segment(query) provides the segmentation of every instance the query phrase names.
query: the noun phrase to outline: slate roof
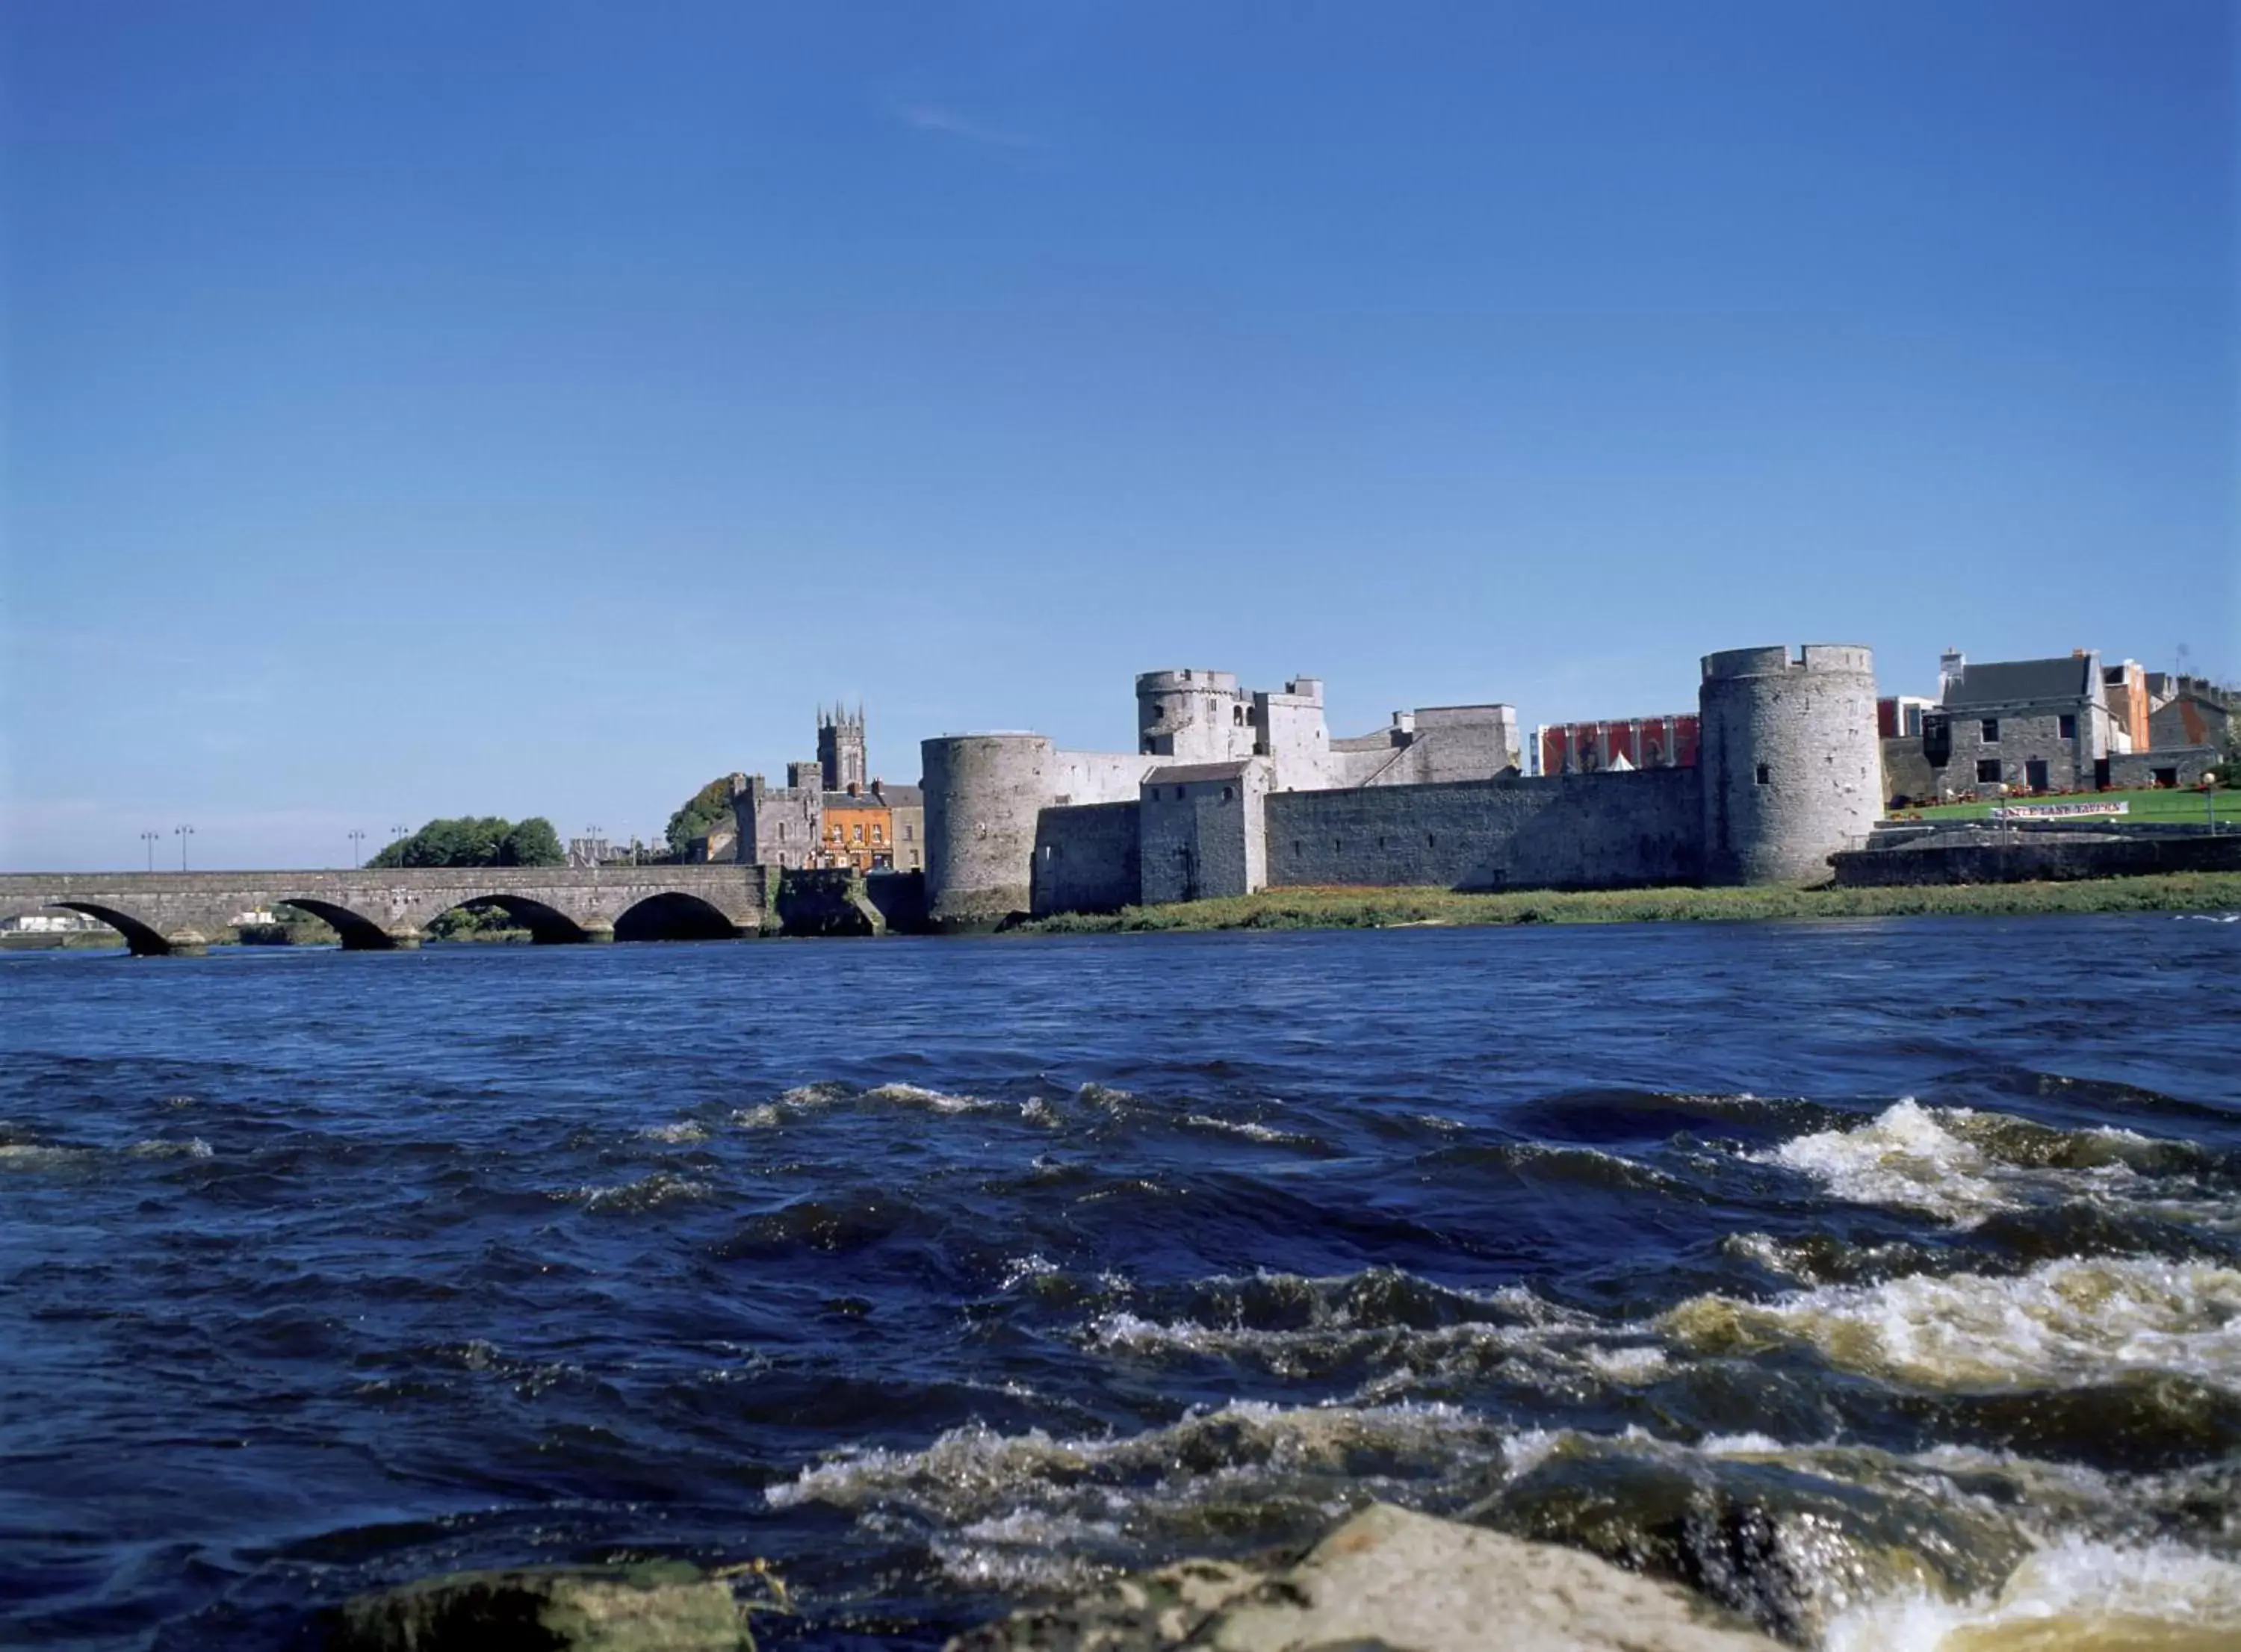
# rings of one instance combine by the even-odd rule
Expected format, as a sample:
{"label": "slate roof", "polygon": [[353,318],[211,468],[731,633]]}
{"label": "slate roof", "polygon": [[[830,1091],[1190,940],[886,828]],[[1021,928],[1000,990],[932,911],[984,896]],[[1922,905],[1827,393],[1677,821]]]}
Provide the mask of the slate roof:
{"label": "slate roof", "polygon": [[875,794],[868,785],[854,794],[843,790],[827,790],[823,793],[824,806],[829,809],[868,809],[923,806],[923,793],[918,786],[882,785],[881,791]]}
{"label": "slate roof", "polygon": [[1183,784],[1219,779],[1234,779],[1241,776],[1253,759],[1238,759],[1219,763],[1167,766],[1155,768],[1144,776],[1143,784]]}
{"label": "slate roof", "polygon": [[1960,680],[1949,687],[1942,704],[1948,708],[1970,708],[2036,701],[2081,699],[2090,696],[2090,659],[2064,657],[2046,659],[1965,665]]}

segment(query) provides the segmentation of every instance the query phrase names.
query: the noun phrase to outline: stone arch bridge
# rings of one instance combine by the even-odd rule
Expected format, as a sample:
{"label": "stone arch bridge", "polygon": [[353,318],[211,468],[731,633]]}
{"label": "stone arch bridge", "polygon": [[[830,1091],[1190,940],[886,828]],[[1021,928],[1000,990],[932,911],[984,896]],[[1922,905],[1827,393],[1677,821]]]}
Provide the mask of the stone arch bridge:
{"label": "stone arch bridge", "polygon": [[478,868],[157,873],[0,874],[0,918],[58,907],[89,915],[120,931],[134,954],[197,953],[246,913],[286,905],[307,912],[334,926],[346,949],[368,950],[418,947],[434,918],[456,906],[490,904],[503,907],[541,944],[756,935],[777,925],[779,897],[774,869],[719,864],[571,868]]}

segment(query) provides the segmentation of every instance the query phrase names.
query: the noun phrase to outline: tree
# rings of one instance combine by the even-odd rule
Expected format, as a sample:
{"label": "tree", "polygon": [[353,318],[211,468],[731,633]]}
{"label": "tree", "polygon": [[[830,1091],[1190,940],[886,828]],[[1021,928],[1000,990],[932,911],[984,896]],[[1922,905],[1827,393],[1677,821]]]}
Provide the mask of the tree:
{"label": "tree", "polygon": [[733,777],[727,774],[708,782],[671,816],[665,834],[672,855],[682,859],[693,838],[705,836],[718,825],[729,823],[733,817]]}
{"label": "tree", "polygon": [[564,865],[566,857],[559,839],[551,822],[544,817],[531,817],[512,826],[498,842],[497,864],[512,866],[552,866]]}
{"label": "tree", "polygon": [[411,836],[386,846],[365,864],[371,868],[420,868],[506,866],[556,866],[565,863],[565,853],[549,819],[534,816],[516,825],[499,816],[433,819]]}

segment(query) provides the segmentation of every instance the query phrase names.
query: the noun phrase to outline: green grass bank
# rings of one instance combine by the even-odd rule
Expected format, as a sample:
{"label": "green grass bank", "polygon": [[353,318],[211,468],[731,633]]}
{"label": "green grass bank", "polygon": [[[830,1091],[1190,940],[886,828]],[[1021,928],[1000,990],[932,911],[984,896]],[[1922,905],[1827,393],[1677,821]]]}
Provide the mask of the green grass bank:
{"label": "green grass bank", "polygon": [[2012,915],[2241,909],[2241,873],[2206,873],[2058,882],[1880,888],[1657,888],[1629,891],[1462,893],[1435,887],[1308,887],[1173,905],[1127,907],[1113,913],[1059,915],[1023,924],[1016,933],[1062,933],[1662,921],[1724,921],[1935,915]]}
{"label": "green grass bank", "polygon": [[[1891,812],[1893,819],[1983,819],[1997,806],[2030,809],[2075,804],[2106,805],[2122,803],[2129,806],[2124,820],[2191,824],[2241,822],[2241,790],[2220,790],[2208,797],[2195,789],[2139,789],[2096,793],[2030,795],[2018,793],[2000,802],[1976,801],[1914,807]],[[2078,823],[2090,826],[2094,817],[2084,817]]]}

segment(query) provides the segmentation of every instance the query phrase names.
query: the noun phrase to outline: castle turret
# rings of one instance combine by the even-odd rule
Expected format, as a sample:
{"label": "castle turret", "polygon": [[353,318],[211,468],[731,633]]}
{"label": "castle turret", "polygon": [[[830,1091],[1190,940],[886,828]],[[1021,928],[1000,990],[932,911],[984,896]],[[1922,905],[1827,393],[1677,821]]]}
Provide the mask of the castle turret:
{"label": "castle turret", "polygon": [[1030,909],[1033,863],[1039,813],[1050,800],[1056,758],[1051,739],[1034,733],[992,733],[928,739],[922,742],[926,887],[929,919],[939,928],[958,928],[993,923]]}
{"label": "castle turret", "polygon": [[1234,672],[1186,669],[1146,672],[1136,678],[1140,752],[1187,764],[1234,760],[1253,755],[1257,734],[1251,720],[1252,699],[1242,692]]}
{"label": "castle turret", "polygon": [[1830,879],[1830,854],[1862,845],[1881,813],[1883,793],[1871,649],[1852,645],[1805,645],[1795,660],[1783,646],[1732,650],[1702,659],[1699,754],[1704,814],[1705,880],[1714,884],[1819,884]]}

